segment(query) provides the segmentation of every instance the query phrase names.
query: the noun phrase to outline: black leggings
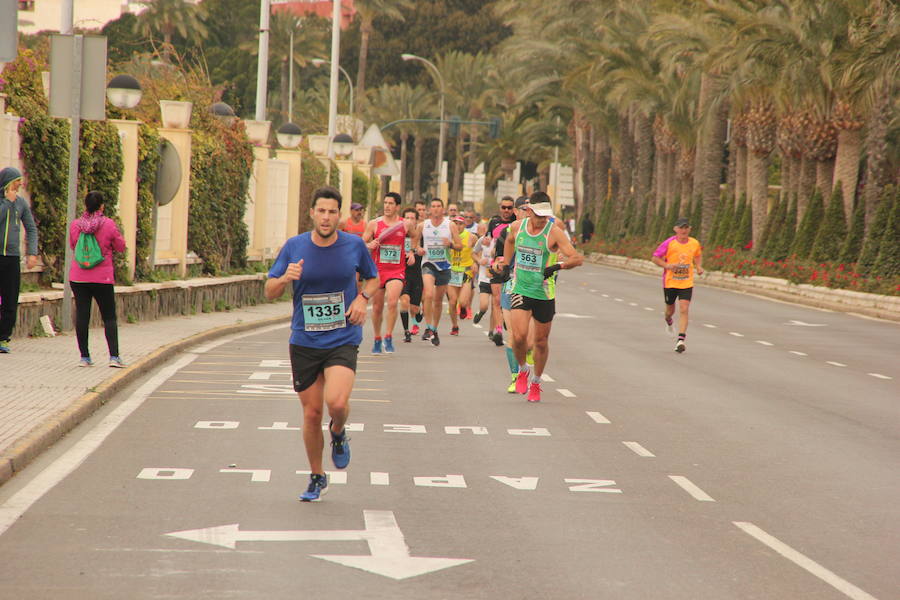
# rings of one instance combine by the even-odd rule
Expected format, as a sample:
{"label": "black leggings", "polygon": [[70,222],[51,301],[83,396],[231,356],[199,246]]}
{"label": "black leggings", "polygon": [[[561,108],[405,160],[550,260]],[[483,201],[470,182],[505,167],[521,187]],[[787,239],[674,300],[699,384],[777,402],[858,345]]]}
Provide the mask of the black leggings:
{"label": "black leggings", "polygon": [[0,256],[0,304],[0,338],[0,342],[11,338],[17,319],[17,308],[21,276],[19,256]]}
{"label": "black leggings", "polygon": [[76,331],[78,346],[82,357],[90,357],[88,338],[92,304],[92,300],[96,299],[104,324],[106,338],[110,357],[119,357],[116,308],[114,288],[113,284],[71,282],[76,308]]}

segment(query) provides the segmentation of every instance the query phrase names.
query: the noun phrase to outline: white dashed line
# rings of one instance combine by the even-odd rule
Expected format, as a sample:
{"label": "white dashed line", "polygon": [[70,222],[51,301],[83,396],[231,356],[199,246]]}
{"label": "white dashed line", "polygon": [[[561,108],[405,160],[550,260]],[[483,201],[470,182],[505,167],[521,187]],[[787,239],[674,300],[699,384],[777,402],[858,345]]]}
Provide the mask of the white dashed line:
{"label": "white dashed line", "polygon": [[385,472],[370,472],[370,485],[381,485],[385,486],[390,485],[389,473]]}
{"label": "white dashed line", "polygon": [[601,413],[593,411],[586,411],[586,414],[592,418],[596,423],[603,424],[610,424],[610,421],[604,417]]}
{"label": "white dashed line", "polygon": [[599,290],[593,289],[591,289],[590,292],[595,293]]}
{"label": "white dashed line", "polygon": [[806,357],[804,356],[808,356],[808,354],[798,351],[791,350],[789,353],[799,356]]}
{"label": "white dashed line", "polygon": [[649,451],[640,444],[636,442],[630,441],[626,441],[622,443],[639,456],[644,457],[655,457],[655,455]]}
{"label": "white dashed line", "polygon": [[744,334],[743,334],[736,332],[729,332],[729,336],[730,335],[737,337],[744,337]]}
{"label": "white dashed line", "polygon": [[774,346],[774,344],[767,341],[760,340],[756,340],[756,343],[766,346]]}
{"label": "white dashed line", "polygon": [[704,327],[711,328],[717,328],[717,326],[712,324],[703,324]]}
{"label": "white dashed line", "polygon": [[544,382],[554,382],[555,380],[547,374],[543,373],[541,376],[541,380]]}
{"label": "white dashed line", "polygon": [[607,294],[602,294],[602,297],[607,298],[609,298],[609,295]]}
{"label": "white dashed line", "polygon": [[615,301],[618,302],[622,302],[625,301],[621,298],[615,298]]}
{"label": "white dashed line", "polygon": [[838,367],[845,367],[848,365],[839,362],[831,361],[826,361],[826,365],[827,364]]}
{"label": "white dashed line", "polygon": [[876,600],[874,597],[840,577],[831,571],[762,530],[750,522],[740,522],[734,521],[734,525],[789,560],[841,592],[853,600]]}
{"label": "white dashed line", "polygon": [[557,391],[563,396],[569,398],[573,398],[577,396],[569,390],[564,388],[558,388]]}
{"label": "white dashed line", "polygon": [[671,475],[668,477],[698,501],[715,502],[713,498],[707,494],[687,478],[683,476]]}
{"label": "white dashed line", "polygon": [[651,307],[644,307],[644,310],[648,311],[652,311],[655,309]]}
{"label": "white dashed line", "polygon": [[638,306],[638,304],[634,302],[630,302],[629,305],[630,306]]}
{"label": "white dashed line", "polygon": [[868,375],[877,378],[885,380],[892,380],[893,378],[889,376],[884,375],[877,373],[868,373]]}

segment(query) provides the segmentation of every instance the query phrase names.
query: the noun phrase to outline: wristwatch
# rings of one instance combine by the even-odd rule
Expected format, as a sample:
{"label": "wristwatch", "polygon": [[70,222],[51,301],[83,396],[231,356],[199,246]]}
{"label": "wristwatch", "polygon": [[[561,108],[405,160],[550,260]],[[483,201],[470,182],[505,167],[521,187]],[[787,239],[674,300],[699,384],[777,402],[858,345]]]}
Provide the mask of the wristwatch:
{"label": "wristwatch", "polygon": [[365,299],[368,301],[371,299],[371,296],[367,295],[364,291],[360,291],[360,295]]}

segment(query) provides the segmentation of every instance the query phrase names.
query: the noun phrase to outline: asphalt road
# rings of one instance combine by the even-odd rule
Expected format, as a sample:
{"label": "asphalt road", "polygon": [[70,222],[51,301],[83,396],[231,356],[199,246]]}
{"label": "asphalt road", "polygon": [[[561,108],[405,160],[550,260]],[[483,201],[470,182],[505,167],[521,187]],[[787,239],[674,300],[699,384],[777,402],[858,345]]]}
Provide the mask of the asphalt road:
{"label": "asphalt road", "polygon": [[329,493],[320,504],[296,501],[307,480],[299,428],[300,404],[288,386],[287,329],[280,327],[214,343],[183,355],[129,390],[0,490],[0,599],[273,599],[307,597],[414,599],[862,599],[900,598],[900,513],[899,327],[895,324],[806,308],[700,286],[695,291],[686,353],[676,354],[661,320],[662,295],[657,278],[590,265],[562,276],[543,401],[535,405],[504,391],[509,381],[504,354],[467,320],[458,339],[448,335],[449,319],[443,319],[440,349],[417,340],[389,356],[370,357],[371,331],[366,330],[350,417],[353,459],[348,471],[333,476]]}

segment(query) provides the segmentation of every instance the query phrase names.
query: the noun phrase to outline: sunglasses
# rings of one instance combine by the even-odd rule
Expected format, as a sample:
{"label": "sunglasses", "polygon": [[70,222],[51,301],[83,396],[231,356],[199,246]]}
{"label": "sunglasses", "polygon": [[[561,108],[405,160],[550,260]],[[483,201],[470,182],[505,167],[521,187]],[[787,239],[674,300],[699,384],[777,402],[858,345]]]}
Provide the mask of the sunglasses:
{"label": "sunglasses", "polygon": [[511,205],[507,206],[500,206],[500,209],[503,210],[509,210],[513,209],[513,206]]}

